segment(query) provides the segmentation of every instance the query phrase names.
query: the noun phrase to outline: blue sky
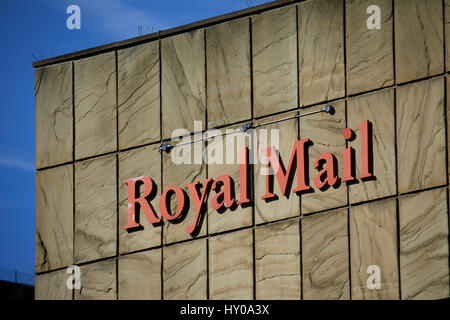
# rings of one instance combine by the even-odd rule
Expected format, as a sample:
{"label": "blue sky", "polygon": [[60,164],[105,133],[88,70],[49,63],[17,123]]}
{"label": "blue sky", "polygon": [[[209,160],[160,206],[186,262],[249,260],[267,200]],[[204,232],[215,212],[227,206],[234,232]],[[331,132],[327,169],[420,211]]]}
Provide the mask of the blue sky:
{"label": "blue sky", "polygon": [[[17,270],[28,273],[34,273],[35,196],[35,115],[34,92],[34,70],[31,65],[34,59],[33,54],[38,60],[111,42],[138,36],[138,26],[141,25],[144,33],[162,30],[245,8],[251,5],[257,5],[268,1],[260,0],[110,0],[7,0],[2,2],[0,13],[0,31],[2,42],[0,53],[0,237],[0,268]],[[73,3],[81,8],[81,30],[67,30],[66,25],[66,8]]]}

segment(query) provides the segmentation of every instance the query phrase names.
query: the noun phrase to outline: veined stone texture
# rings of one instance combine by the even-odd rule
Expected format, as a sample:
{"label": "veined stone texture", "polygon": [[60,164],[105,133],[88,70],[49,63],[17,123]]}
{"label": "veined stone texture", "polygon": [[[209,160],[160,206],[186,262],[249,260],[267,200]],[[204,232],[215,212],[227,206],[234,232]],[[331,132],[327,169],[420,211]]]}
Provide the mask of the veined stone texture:
{"label": "veined stone texture", "polygon": [[75,158],[80,159],[98,155],[117,150],[116,127],[116,75],[115,52],[110,52],[75,61],[74,64],[75,120]]}
{"label": "veined stone texture", "polygon": [[[394,84],[393,49],[393,25],[392,0],[346,0],[346,27],[347,83],[348,93],[353,94],[392,85]],[[380,9],[380,29],[369,29],[367,26],[367,21],[372,22],[369,18],[374,12],[368,15],[367,10],[371,5],[377,5]]]}
{"label": "veined stone texture", "polygon": [[449,275],[448,270],[449,266],[448,229],[448,216],[447,193],[446,189],[436,189],[399,198],[400,245],[400,269],[402,293],[402,299],[441,299],[449,297]]}
{"label": "veined stone texture", "polygon": [[250,48],[249,17],[221,24],[210,27],[206,29],[206,57],[207,65],[206,69],[207,77],[207,101],[208,127],[212,128],[217,126],[229,124],[251,118],[250,59]]}
{"label": "veined stone texture", "polygon": [[[337,163],[336,174],[343,178],[344,170],[344,162],[341,153],[346,147],[346,142],[342,135],[342,131],[346,128],[345,101],[339,101],[331,104],[334,110],[334,114],[326,113],[322,112],[300,118],[300,139],[310,139],[310,143],[307,150],[309,165],[309,184],[313,190],[312,192],[306,192],[301,195],[301,213],[305,214],[339,207],[347,204],[347,187],[339,181],[333,186],[328,186],[321,190],[315,186],[315,178],[319,172],[327,167],[326,163],[317,169],[314,168],[316,159],[322,154],[326,152],[332,153],[336,158]],[[321,106],[309,108],[301,110],[300,114],[304,114],[322,109],[325,106]]]}
{"label": "veined stone texture", "polygon": [[285,221],[259,226],[255,228],[255,245],[256,299],[261,300],[276,300],[280,299],[293,300],[299,300],[301,295],[300,260],[300,248],[299,219],[296,218]]}
{"label": "veined stone texture", "polygon": [[[197,142],[173,149],[170,153],[162,152],[163,166],[163,190],[171,186],[178,186],[183,189],[186,197],[191,197],[190,192],[186,186],[189,183],[199,181],[204,186],[203,182],[206,178],[206,164],[203,162],[199,163],[195,163],[196,160],[200,161],[202,156],[202,150],[204,150],[205,143]],[[193,239],[194,234],[187,234],[186,228],[194,224],[197,213],[194,204],[191,202],[185,215],[174,221],[164,221],[163,230],[163,243],[166,244],[180,241]],[[203,219],[199,221],[198,227],[195,232],[195,236],[201,236],[206,234],[206,215],[207,209],[203,214]],[[170,200],[170,212],[173,216],[176,212],[178,204],[176,196],[172,193]],[[178,156],[186,155],[186,160],[190,163],[177,163]],[[202,193],[203,188],[198,192]],[[195,157],[201,157],[198,159]]]}
{"label": "veined stone texture", "polygon": [[293,5],[259,14],[252,17],[252,39],[254,112],[255,116],[261,116],[295,108],[298,104],[297,95],[298,86],[297,81],[297,43],[296,20],[296,9]]}
{"label": "veined stone texture", "polygon": [[444,72],[443,15],[443,5],[441,0],[396,0],[394,6],[395,32],[395,45],[396,79],[397,83],[405,82],[438,74]]}
{"label": "veined stone texture", "polygon": [[36,275],[35,280],[35,300],[72,300],[72,289],[68,289],[66,285],[67,280],[71,274],[67,274],[65,269],[61,270],[55,271],[52,272],[38,275]]}
{"label": "veined stone texture", "polygon": [[207,250],[206,239],[200,239],[196,240],[177,244],[163,248],[163,262],[164,300],[202,300],[206,299],[207,291]]}
{"label": "veined stone texture", "polygon": [[[445,109],[447,120],[447,127],[446,129],[447,137],[450,137],[450,104],[446,102],[446,105]],[[450,139],[447,138],[447,159],[448,173],[450,179]],[[446,75],[445,79],[446,85],[446,89],[447,97],[450,97],[450,81],[448,77]]]}
{"label": "veined stone texture", "polygon": [[[260,151],[266,148],[273,147],[279,152],[284,166],[287,171],[295,140],[298,140],[298,119],[285,120],[286,121],[269,124],[258,127],[255,131],[255,136],[259,138],[254,147],[256,151],[255,154],[254,177],[255,185],[254,199],[255,205],[255,223],[259,224],[300,215],[300,203],[299,196],[292,192],[297,182],[296,177],[293,180],[292,187],[286,192],[286,196],[282,196],[281,189],[275,176],[272,175],[273,183],[273,193],[277,195],[278,199],[271,201],[263,200],[262,196],[266,194],[266,170],[267,159],[266,154]],[[297,113],[290,113],[255,121],[255,124],[260,124],[266,122],[273,121],[289,117]]]}
{"label": "veined stone texture", "polygon": [[205,58],[205,43],[204,30],[202,29],[186,33],[163,39],[161,42],[162,78],[162,104],[163,138],[170,138],[175,129],[185,129],[192,133],[194,130],[194,121],[201,121],[205,130],[206,108]]}
{"label": "veined stone texture", "polygon": [[[350,207],[350,245],[351,267],[351,287],[353,300],[374,300],[378,299],[387,300],[392,300],[399,299],[399,280],[397,248],[396,199],[387,199],[356,206]],[[367,285],[367,280],[373,271],[368,272],[369,266],[378,266],[380,271],[380,289],[369,289]]]}
{"label": "veined stone texture", "polygon": [[[355,132],[356,138],[347,144],[355,149],[355,177],[359,181],[356,183],[350,183],[349,188],[349,194],[350,202],[353,203],[380,198],[396,194],[395,142],[394,89],[387,89],[382,91],[356,97],[349,99],[347,103],[347,115],[348,127]],[[369,159],[370,164],[373,168],[374,179],[368,179],[362,180],[357,178],[361,175],[362,157],[361,143],[362,135],[361,130],[357,127],[367,120],[371,122],[372,144],[372,149],[373,159]]]}
{"label": "veined stone texture", "polygon": [[35,70],[35,88],[36,110],[36,168],[42,168],[68,162],[73,160],[73,111],[72,88],[72,63],[70,62],[42,68]]}
{"label": "veined stone texture", "polygon": [[349,255],[347,225],[347,209],[341,209],[339,210],[321,213],[302,218],[302,252],[303,290],[304,300],[310,300],[317,299],[348,300],[350,297],[350,291],[348,259]]}
{"label": "veined stone texture", "polygon": [[[222,133],[228,130],[237,130],[237,133],[211,139],[207,146],[208,164],[208,176],[215,180],[222,175],[228,175],[233,179],[234,185],[234,198],[236,201],[234,206],[218,211],[211,208],[211,200],[215,197],[216,193],[224,189],[223,185],[214,190],[211,189],[208,201],[208,230],[209,234],[230,230],[242,227],[251,226],[253,221],[251,204],[245,204],[239,205],[235,204],[240,200],[240,189],[241,185],[240,176],[240,166],[238,153],[246,147],[250,147],[253,136],[249,133],[244,133],[240,132],[240,127],[234,127],[230,128],[222,129]],[[251,195],[251,164],[248,167],[248,183],[249,195]],[[218,132],[210,131],[210,135],[220,134]],[[248,157],[250,163],[250,151]],[[228,165],[227,162],[233,162]],[[220,197],[219,201],[224,199]]]}
{"label": "veined stone texture", "polygon": [[446,71],[450,71],[450,2],[449,0],[445,0],[445,9],[444,13],[445,17],[445,39],[446,55],[445,59],[446,63]]}
{"label": "veined stone texture", "polygon": [[159,45],[156,41],[120,50],[117,52],[118,78],[118,130],[119,148],[122,149],[141,145],[160,140],[160,73],[159,50]]}
{"label": "veined stone texture", "polygon": [[36,272],[41,272],[60,268],[73,264],[73,164],[63,166],[41,171],[36,174],[36,215],[35,256]]}
{"label": "veined stone texture", "polygon": [[123,256],[118,260],[118,276],[119,282],[118,289],[118,296],[119,300],[157,300],[161,299],[161,249],[152,250]]}
{"label": "veined stone texture", "polygon": [[80,267],[81,275],[81,289],[75,289],[75,300],[117,300],[116,267],[116,260],[107,260],[109,261],[104,261],[86,265]]}
{"label": "veined stone texture", "polygon": [[303,106],[334,99],[345,96],[345,74],[344,55],[343,0],[314,0],[302,2],[298,6],[298,30],[299,52],[299,80],[300,104]]}
{"label": "veined stone texture", "polygon": [[402,193],[446,184],[446,155],[444,104],[444,78],[437,78],[405,86],[397,89],[397,147],[398,191]]}
{"label": "veined stone texture", "polygon": [[117,212],[116,181],[116,155],[111,155],[100,158],[77,163],[75,167],[75,229],[74,262],[77,263],[95,260],[112,256],[116,254]]}
{"label": "veined stone texture", "polygon": [[249,300],[253,298],[253,237],[251,229],[246,229],[209,238],[209,281],[210,299]]}
{"label": "veined stone texture", "polygon": [[[144,249],[161,245],[161,234],[162,226],[159,225],[155,226],[150,224],[139,204],[135,204],[137,207],[135,213],[142,228],[137,230],[124,230],[123,227],[127,225],[128,217],[128,185],[123,181],[144,176],[151,178],[154,182],[153,187],[155,191],[147,199],[155,211],[158,217],[161,218],[159,207],[159,201],[161,193],[161,155],[158,149],[159,145],[151,145],[139,149],[135,149],[120,153],[118,157],[119,175],[119,248],[120,253],[125,253]],[[135,193],[137,197],[144,192],[144,184],[139,184],[139,193]]]}

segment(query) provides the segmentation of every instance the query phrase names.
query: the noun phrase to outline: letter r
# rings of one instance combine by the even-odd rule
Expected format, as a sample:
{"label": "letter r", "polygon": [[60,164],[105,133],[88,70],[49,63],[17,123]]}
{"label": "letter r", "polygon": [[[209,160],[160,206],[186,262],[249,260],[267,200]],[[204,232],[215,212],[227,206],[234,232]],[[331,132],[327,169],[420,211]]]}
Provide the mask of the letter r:
{"label": "letter r", "polygon": [[[161,219],[158,218],[152,206],[147,199],[152,193],[155,186],[154,182],[151,178],[147,177],[142,177],[138,178],[125,180],[124,181],[128,186],[128,219],[127,224],[122,228],[125,230],[142,226],[136,221],[136,204],[138,203],[146,216],[147,220],[150,224],[155,224],[161,222]],[[137,184],[138,181],[142,182],[144,186],[144,192],[139,196],[141,197],[136,198]]]}

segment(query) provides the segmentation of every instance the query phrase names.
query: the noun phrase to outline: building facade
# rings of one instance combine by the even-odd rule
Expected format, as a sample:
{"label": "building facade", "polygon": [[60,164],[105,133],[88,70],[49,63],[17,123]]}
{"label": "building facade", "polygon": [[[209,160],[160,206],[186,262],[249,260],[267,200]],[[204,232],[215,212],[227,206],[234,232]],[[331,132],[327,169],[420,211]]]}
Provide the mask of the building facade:
{"label": "building facade", "polygon": [[[311,0],[307,1],[278,1],[200,22],[35,63],[36,125],[36,299],[439,299],[449,297],[449,214],[447,93],[450,64],[450,1],[444,0]],[[218,155],[208,150],[216,138],[204,139],[205,130],[239,129],[247,123],[253,136],[267,135],[267,143],[283,161],[275,171],[276,161],[269,162],[273,175],[262,174],[267,165],[259,161],[248,165],[224,161],[226,156],[241,150],[224,148],[222,164],[203,160]],[[69,289],[67,267],[79,266],[81,288]],[[189,135],[182,138],[184,146],[160,150],[165,144],[175,145],[171,138],[180,127]],[[247,138],[245,146],[259,157],[264,149]],[[184,162],[177,164],[173,157],[182,150]],[[321,112],[326,105],[332,106],[332,112]]]}

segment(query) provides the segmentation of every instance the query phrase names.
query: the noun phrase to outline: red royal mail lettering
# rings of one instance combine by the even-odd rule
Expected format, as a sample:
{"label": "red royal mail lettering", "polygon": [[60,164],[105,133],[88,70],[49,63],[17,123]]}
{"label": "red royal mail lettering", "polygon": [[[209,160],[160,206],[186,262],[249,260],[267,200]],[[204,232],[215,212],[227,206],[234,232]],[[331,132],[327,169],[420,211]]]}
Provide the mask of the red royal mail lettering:
{"label": "red royal mail lettering", "polygon": [[353,164],[354,162],[353,157],[354,159],[353,153],[353,149],[352,147],[348,147],[343,151],[341,153],[344,159],[344,177],[342,178],[342,182],[347,182],[352,181],[356,179],[353,174]]}
{"label": "red royal mail lettering", "polygon": [[[158,218],[151,204],[147,201],[147,197],[152,194],[155,184],[151,178],[147,177],[141,177],[127,180],[122,181],[128,185],[128,219],[127,223],[123,228],[125,230],[142,226],[136,221],[135,211],[137,202],[139,204],[145,215],[147,220],[150,224],[155,224],[161,222],[161,219]],[[143,183],[144,187],[144,192],[137,199],[136,197],[137,183],[138,181]]]}
{"label": "red royal mail lettering", "polygon": [[[357,179],[354,176],[354,149],[350,146],[343,151],[341,153],[344,159],[344,177],[342,178],[342,182],[347,182],[352,181]],[[350,128],[345,128],[343,131],[343,135],[346,140],[350,140],[353,138],[354,134],[353,130],[349,129]]]}
{"label": "red royal mail lettering", "polygon": [[[283,165],[281,156],[277,157],[276,151],[273,147],[265,149],[261,152],[266,152],[267,156],[267,171],[272,167],[283,195],[286,195],[288,182],[295,171],[293,165],[296,159],[297,173],[297,186],[292,192],[306,191],[312,188],[307,184],[306,179],[305,156],[305,144],[311,140],[307,139],[295,141],[289,163],[287,173]],[[266,171],[266,194],[261,198],[266,199],[275,198],[276,196],[271,190],[271,183],[272,175],[269,175]]]}
{"label": "red royal mail lettering", "polygon": [[199,181],[191,183],[186,185],[190,192],[193,200],[196,211],[196,216],[193,225],[185,227],[188,234],[192,234],[196,229],[200,220],[201,213],[204,211],[204,207],[205,203],[204,200],[209,191],[210,186],[213,179],[208,178],[208,179],[203,180],[203,188],[201,196],[199,196],[197,186],[202,185]]}
{"label": "red royal mail lettering", "polygon": [[372,151],[371,148],[372,147],[371,142],[371,124],[368,119],[358,126],[361,132],[361,159],[362,163],[361,170],[361,174],[358,179],[370,178],[374,176],[370,164],[370,156]]}
{"label": "red royal mail lettering", "polygon": [[317,159],[314,164],[314,168],[317,169],[322,166],[325,161],[326,167],[319,172],[315,178],[314,183],[317,188],[321,189],[327,185],[332,186],[338,181],[338,177],[336,173],[336,163],[337,161],[334,155],[328,152],[327,152],[320,155]]}
{"label": "red royal mail lettering", "polygon": [[249,198],[249,194],[248,173],[248,148],[246,147],[239,152],[240,163],[241,161],[240,168],[240,198],[238,202],[237,203],[238,205],[252,202]]}
{"label": "red royal mail lettering", "polygon": [[211,202],[211,206],[214,210],[218,210],[225,207],[229,208],[234,205],[235,201],[233,194],[233,186],[234,182],[230,176],[225,174],[219,176],[214,182],[212,186],[213,191],[214,189],[216,192],[220,185],[222,185],[222,190],[215,195]]}
{"label": "red royal mail lettering", "polygon": [[[187,198],[186,194],[180,187],[176,186],[171,186],[166,189],[161,196],[159,204],[162,217],[169,221],[177,220],[186,209],[186,198]],[[171,193],[174,193],[177,199],[177,209],[175,214],[173,216],[169,211],[169,203],[168,203],[170,199]]]}
{"label": "red royal mail lettering", "polygon": [[[202,222],[202,215],[206,210],[206,200],[211,189],[217,193],[211,200],[211,209],[216,210],[222,210],[233,206],[252,202],[249,187],[249,151],[247,147],[239,152],[240,162],[240,181],[239,200],[235,199],[234,180],[227,174],[220,175],[214,182],[211,178],[186,184],[194,204],[196,214],[193,224],[186,227],[186,232],[192,235]],[[294,143],[287,170],[284,166],[281,157],[273,147],[262,150],[267,156],[267,170],[272,169],[274,173],[266,175],[266,192],[261,199],[268,199],[277,197],[272,190],[275,177],[279,185],[282,195],[286,196],[289,191],[288,187],[297,169],[297,185],[291,192],[307,191],[313,189],[309,185],[309,178],[305,175],[308,164],[306,157],[306,149],[309,139],[294,141]],[[355,180],[355,150],[349,145],[342,153],[344,164],[344,177],[339,178],[337,170],[337,159],[335,155],[329,152],[322,153],[314,162],[314,168],[319,171],[314,180],[314,185],[323,191],[326,186],[337,186],[340,178],[343,183]],[[140,227],[135,215],[137,204],[141,207],[149,223],[156,224],[161,222],[149,201],[149,197],[156,191],[155,183],[147,176],[123,181],[128,184],[128,222],[124,229]],[[188,194],[179,187],[171,186],[166,189],[160,197],[159,206],[162,218],[171,221],[184,218],[184,214],[187,209]],[[371,123],[367,120],[358,126],[361,133],[361,175],[357,178],[361,179],[373,177],[372,150],[372,130]],[[346,141],[351,141],[355,135],[352,129],[346,127],[342,133]],[[177,206],[176,212],[172,215],[169,204],[172,194],[176,196]],[[136,197],[138,183],[143,184],[144,190],[140,196]]]}

